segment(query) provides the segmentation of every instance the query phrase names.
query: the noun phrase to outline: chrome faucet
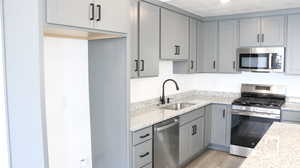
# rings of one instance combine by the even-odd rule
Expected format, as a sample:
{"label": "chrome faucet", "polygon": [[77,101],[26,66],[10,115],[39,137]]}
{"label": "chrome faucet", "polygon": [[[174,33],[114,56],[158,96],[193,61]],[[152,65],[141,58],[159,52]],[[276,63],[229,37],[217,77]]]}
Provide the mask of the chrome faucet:
{"label": "chrome faucet", "polygon": [[[164,81],[162,87],[162,97],[161,95],[160,100],[161,104],[166,104],[165,95],[165,84],[169,81],[170,81],[174,82],[176,86],[176,90],[180,90],[179,89],[178,85],[176,81],[172,79],[168,79]],[[169,103],[169,101],[166,102]]]}

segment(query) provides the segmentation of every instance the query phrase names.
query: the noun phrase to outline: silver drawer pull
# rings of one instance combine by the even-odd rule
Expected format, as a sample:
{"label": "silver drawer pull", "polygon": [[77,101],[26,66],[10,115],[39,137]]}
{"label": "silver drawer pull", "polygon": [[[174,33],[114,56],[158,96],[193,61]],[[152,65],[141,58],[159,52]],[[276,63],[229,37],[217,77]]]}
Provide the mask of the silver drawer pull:
{"label": "silver drawer pull", "polygon": [[146,134],[142,136],[139,137],[142,139],[147,137],[151,135],[150,134]]}
{"label": "silver drawer pull", "polygon": [[149,155],[151,153],[148,152],[142,155],[139,155],[140,158],[143,158]]}

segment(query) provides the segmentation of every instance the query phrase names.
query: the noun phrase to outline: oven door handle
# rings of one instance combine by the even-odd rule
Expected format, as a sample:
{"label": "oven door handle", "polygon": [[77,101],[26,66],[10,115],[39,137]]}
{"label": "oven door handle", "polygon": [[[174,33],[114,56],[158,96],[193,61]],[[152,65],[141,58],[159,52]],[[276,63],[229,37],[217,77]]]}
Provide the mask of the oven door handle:
{"label": "oven door handle", "polygon": [[280,120],[281,119],[280,115],[272,114],[264,113],[260,113],[254,112],[244,111],[232,110],[232,115],[250,116],[251,117],[265,118],[272,119]]}

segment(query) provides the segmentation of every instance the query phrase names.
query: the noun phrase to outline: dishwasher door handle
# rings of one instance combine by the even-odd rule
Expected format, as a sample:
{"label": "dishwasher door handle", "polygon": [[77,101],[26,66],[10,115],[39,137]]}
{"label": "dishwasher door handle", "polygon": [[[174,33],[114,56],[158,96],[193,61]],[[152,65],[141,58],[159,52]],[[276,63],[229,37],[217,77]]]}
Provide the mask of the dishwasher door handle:
{"label": "dishwasher door handle", "polygon": [[179,120],[177,119],[175,119],[174,122],[167,124],[167,125],[156,128],[155,128],[157,132],[160,132],[167,129],[177,125],[179,124]]}

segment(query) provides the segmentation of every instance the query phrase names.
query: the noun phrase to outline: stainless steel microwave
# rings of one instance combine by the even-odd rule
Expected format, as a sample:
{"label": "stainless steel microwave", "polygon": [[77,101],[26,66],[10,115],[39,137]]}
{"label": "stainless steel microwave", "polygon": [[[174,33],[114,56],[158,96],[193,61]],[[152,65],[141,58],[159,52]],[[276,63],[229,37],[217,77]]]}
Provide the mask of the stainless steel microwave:
{"label": "stainless steel microwave", "polygon": [[257,47],[259,48],[239,48],[238,51],[238,63],[239,71],[262,72],[284,72],[285,70],[285,48],[283,47],[279,47],[261,48]]}

